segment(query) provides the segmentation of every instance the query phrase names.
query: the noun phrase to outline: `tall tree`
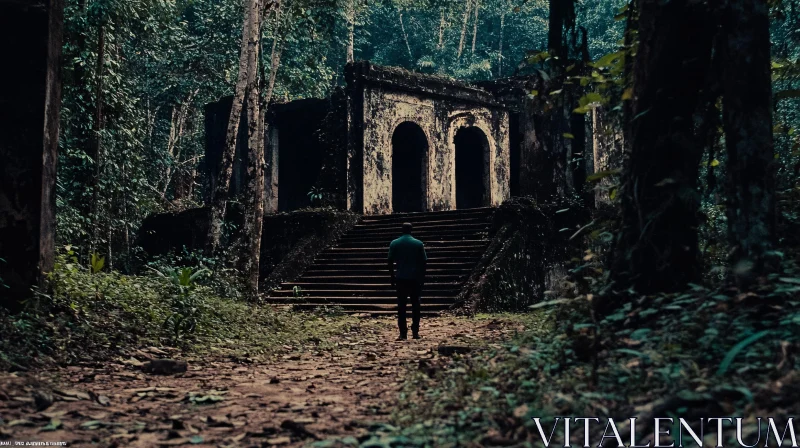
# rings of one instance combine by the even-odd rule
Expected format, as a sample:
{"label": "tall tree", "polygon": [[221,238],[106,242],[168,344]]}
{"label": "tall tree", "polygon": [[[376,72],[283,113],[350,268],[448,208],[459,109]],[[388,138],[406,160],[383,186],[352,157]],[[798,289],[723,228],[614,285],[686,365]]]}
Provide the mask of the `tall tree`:
{"label": "tall tree", "polygon": [[91,209],[92,235],[89,252],[94,253],[99,242],[100,218],[100,182],[103,150],[102,137],[104,116],[103,109],[103,83],[106,47],[105,40],[105,24],[99,24],[97,32],[97,56],[94,76],[95,84],[95,104],[93,125],[90,142],[91,146],[87,152],[93,161],[94,171],[91,179],[92,201]]}
{"label": "tall tree", "polygon": [[260,248],[264,209],[265,194],[264,149],[264,117],[260,112],[261,102],[257,66],[261,32],[260,19],[262,15],[260,1],[256,0],[256,9],[253,13],[254,19],[251,24],[251,43],[255,50],[250,52],[248,64],[247,87],[248,156],[247,169],[247,175],[248,181],[244,199],[245,212],[242,236],[243,234],[246,261],[245,266],[245,272],[248,288],[252,298],[257,298],[260,269]]}
{"label": "tall tree", "polygon": [[769,10],[766,0],[728,0],[722,15],[723,38],[719,40],[723,57],[723,118],[727,155],[727,198],[728,235],[735,249],[734,256],[737,267],[733,272],[748,277],[751,272],[764,272],[769,252],[773,249],[776,217],[775,200],[775,165],[772,126],[772,99]]}
{"label": "tall tree", "polygon": [[348,32],[346,56],[346,63],[350,63],[354,61],[355,26],[356,16],[356,0],[348,0],[347,5],[347,10],[346,15]]}
{"label": "tall tree", "polygon": [[638,0],[639,45],[633,71],[634,78],[630,154],[626,163],[621,191],[622,220],[613,274],[620,287],[632,286],[640,293],[679,289],[698,278],[697,217],[699,205],[697,190],[698,170],[702,149],[695,138],[693,119],[710,61],[714,27],[709,27],[710,14],[706,3],[692,0]]}
{"label": "tall tree", "polygon": [[476,49],[477,38],[478,30],[479,20],[480,0],[475,0],[475,9],[473,29],[473,36],[471,48],[471,53],[474,54]]}
{"label": "tall tree", "polygon": [[0,53],[5,61],[15,61],[15,69],[7,71],[5,80],[9,86],[0,96],[0,119],[3,124],[0,130],[0,260],[0,306],[13,309],[18,308],[21,300],[30,298],[30,287],[42,286],[46,274],[53,269],[55,258],[55,199],[56,171],[61,103],[61,61],[64,11],[64,2],[59,0],[42,1],[39,8],[20,2],[0,1]]}
{"label": "tall tree", "polygon": [[249,77],[256,69],[255,63],[257,52],[257,43],[258,38],[256,26],[260,16],[259,0],[245,0],[245,7],[239,64],[239,70],[226,136],[226,147],[223,153],[216,186],[212,196],[206,247],[206,251],[209,255],[213,255],[220,241],[223,221],[225,217],[236,147],[242,108],[247,91]]}
{"label": "tall tree", "polygon": [[465,41],[467,29],[469,18],[471,8],[472,0],[465,0],[465,9],[463,14],[463,18],[460,38],[457,53],[457,57],[460,58],[463,52]]}

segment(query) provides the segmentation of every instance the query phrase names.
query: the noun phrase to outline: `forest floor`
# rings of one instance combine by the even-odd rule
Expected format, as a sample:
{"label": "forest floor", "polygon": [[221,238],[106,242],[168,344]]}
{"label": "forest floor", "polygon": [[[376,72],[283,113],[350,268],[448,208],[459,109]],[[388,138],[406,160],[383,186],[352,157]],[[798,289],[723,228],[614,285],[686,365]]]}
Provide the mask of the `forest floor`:
{"label": "forest floor", "polygon": [[[417,371],[457,352],[494,349],[525,327],[518,316],[498,315],[473,318],[440,317],[423,320],[422,340],[395,341],[397,334],[395,321],[388,318],[359,320],[342,333],[333,335],[323,348],[306,345],[284,346],[281,352],[266,360],[220,355],[182,357],[178,350],[162,347],[142,348],[130,359],[52,369],[0,374],[0,439],[15,441],[67,441],[69,446],[269,446],[302,446],[322,439],[362,437],[374,430],[375,423],[387,422],[398,405],[408,372]],[[180,358],[188,362],[188,372],[168,375],[144,373],[140,364],[146,358]]]}

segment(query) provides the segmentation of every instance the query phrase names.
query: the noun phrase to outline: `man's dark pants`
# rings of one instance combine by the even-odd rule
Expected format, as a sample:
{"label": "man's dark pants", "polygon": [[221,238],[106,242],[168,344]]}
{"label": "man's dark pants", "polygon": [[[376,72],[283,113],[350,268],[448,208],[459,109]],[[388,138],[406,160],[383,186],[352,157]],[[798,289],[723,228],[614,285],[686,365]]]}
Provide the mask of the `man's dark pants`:
{"label": "man's dark pants", "polygon": [[407,317],[406,310],[407,300],[410,299],[412,308],[412,331],[415,335],[419,331],[420,319],[420,300],[422,285],[421,281],[416,280],[396,279],[396,286],[398,301],[398,325],[401,336],[407,336]]}

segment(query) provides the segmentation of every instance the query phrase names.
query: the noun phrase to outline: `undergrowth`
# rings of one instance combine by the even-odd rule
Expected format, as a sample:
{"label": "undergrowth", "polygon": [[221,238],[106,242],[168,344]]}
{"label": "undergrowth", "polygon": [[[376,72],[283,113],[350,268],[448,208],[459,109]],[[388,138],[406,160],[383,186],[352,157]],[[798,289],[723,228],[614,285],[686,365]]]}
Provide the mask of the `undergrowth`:
{"label": "undergrowth", "polygon": [[191,268],[168,270],[137,276],[124,275],[117,272],[95,272],[89,267],[81,266],[68,252],[58,255],[55,270],[49,277],[51,293],[38,293],[26,302],[23,312],[11,315],[0,309],[0,369],[20,369],[57,364],[92,363],[125,355],[136,348],[150,346],[170,346],[179,348],[185,353],[259,357],[279,351],[284,345],[309,344],[324,349],[329,335],[346,331],[354,322],[353,318],[321,313],[298,313],[277,311],[268,306],[259,306],[217,295],[214,286],[206,286],[188,279],[192,274]]}
{"label": "undergrowth", "polygon": [[[317,446],[405,447],[500,446],[543,446],[532,417],[542,417],[548,432],[555,416],[613,418],[618,421],[637,416],[651,425],[654,417],[682,417],[696,425],[700,418],[727,416],[744,417],[743,438],[750,443],[758,437],[757,417],[772,417],[785,423],[796,411],[796,403],[800,402],[800,285],[800,252],[791,245],[784,254],[780,269],[744,290],[724,280],[691,286],[681,293],[638,295],[631,291],[613,291],[603,257],[588,249],[582,259],[573,259],[570,274],[551,292],[551,300],[537,304],[525,318],[525,330],[499,346],[490,346],[461,356],[436,358],[411,367],[390,424],[375,424],[363,437],[325,440]],[[619,305],[605,317],[597,317],[592,306],[603,295]],[[652,440],[652,426],[636,429],[641,441]],[[583,446],[582,429],[573,431],[573,446]],[[732,447],[735,426],[725,425]],[[716,432],[706,431],[712,447]],[[622,441],[630,438],[621,426]],[[600,437],[605,426],[594,429]]]}

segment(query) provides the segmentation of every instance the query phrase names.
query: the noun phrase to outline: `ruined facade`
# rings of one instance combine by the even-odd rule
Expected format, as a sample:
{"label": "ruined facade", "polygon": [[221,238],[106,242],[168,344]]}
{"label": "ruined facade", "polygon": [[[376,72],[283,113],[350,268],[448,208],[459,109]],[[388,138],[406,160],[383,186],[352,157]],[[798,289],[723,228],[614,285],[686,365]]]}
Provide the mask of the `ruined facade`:
{"label": "ruined facade", "polygon": [[[266,155],[267,169],[267,212],[286,211],[314,205],[330,205],[364,214],[386,214],[398,212],[449,210],[498,205],[511,196],[512,160],[511,112],[490,93],[477,87],[448,79],[359,62],[345,67],[346,86],[327,99],[306,99],[272,106],[268,115]],[[231,110],[229,98],[208,106],[206,110],[207,170],[213,185],[216,165],[223,151],[226,114]],[[231,191],[234,195],[242,191],[243,181],[235,176],[242,171],[235,166],[244,162],[247,147],[240,134]]]}
{"label": "ruined facade", "polygon": [[348,189],[347,202],[348,209],[366,214],[442,210],[498,205],[510,196],[510,164],[509,113],[485,91],[455,81],[410,73],[362,62],[349,67],[347,74]]}

